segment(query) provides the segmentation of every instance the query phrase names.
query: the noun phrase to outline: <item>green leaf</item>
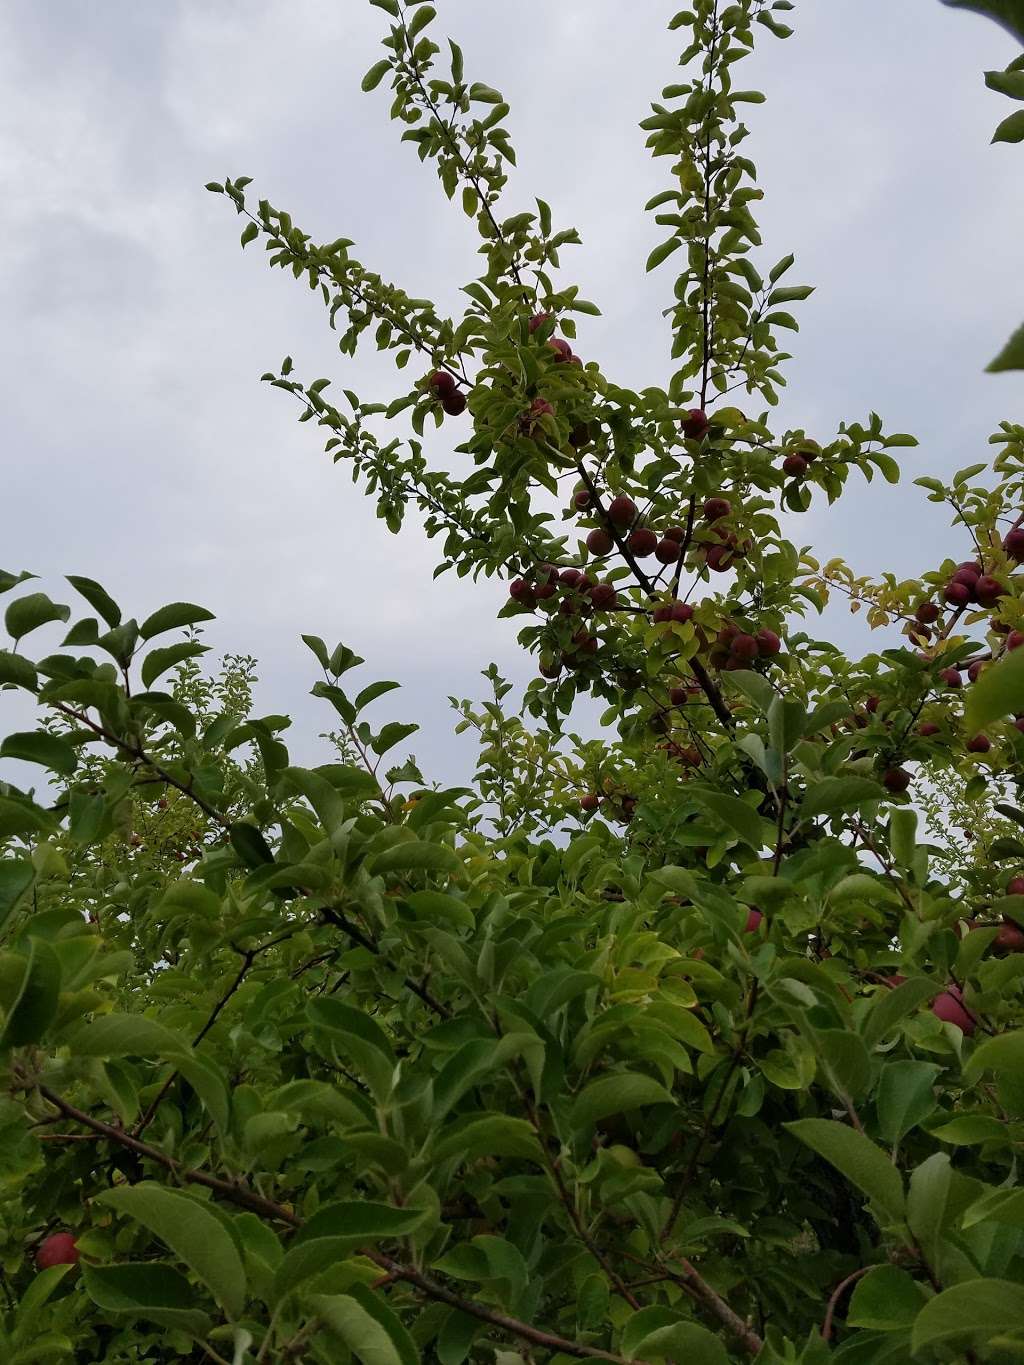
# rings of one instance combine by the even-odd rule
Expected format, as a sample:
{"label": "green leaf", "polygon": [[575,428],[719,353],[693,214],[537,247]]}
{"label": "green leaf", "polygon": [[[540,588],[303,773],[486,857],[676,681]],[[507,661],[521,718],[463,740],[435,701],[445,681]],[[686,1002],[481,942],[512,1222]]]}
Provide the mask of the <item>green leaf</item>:
{"label": "green leaf", "polygon": [[186,659],[199,656],[208,651],[208,647],[194,642],[182,642],[177,644],[152,650],[144,659],[141,668],[141,676],[143,684],[147,689],[151,687],[154,681],[166,671]]}
{"label": "green leaf", "polygon": [[839,1095],[858,1100],[867,1090],[871,1080],[871,1062],[865,1044],[856,1033],[845,1029],[819,1029],[815,1035],[819,1057],[825,1075]]}
{"label": "green leaf", "polygon": [[947,1122],[929,1130],[930,1136],[952,1145],[973,1145],[994,1139],[1007,1141],[1008,1135],[1005,1125],[993,1116],[984,1114],[963,1114],[955,1117]]}
{"label": "green leaf", "polygon": [[36,691],[38,681],[35,666],[28,660],[7,650],[0,650],[0,685],[10,684],[23,687],[30,691]]}
{"label": "green leaf", "polygon": [[636,1346],[636,1358],[643,1361],[672,1360],[692,1365],[729,1365],[729,1356],[722,1342],[707,1329],[691,1321],[680,1321],[675,1323],[656,1328],[641,1339]]}
{"label": "green leaf", "polygon": [[1015,144],[1024,141],[1024,110],[1017,110],[999,123],[992,137],[992,144],[1001,142]]}
{"label": "green leaf", "polygon": [[973,1278],[968,1281],[948,1288],[926,1303],[918,1315],[913,1327],[912,1348],[915,1354],[925,1347],[940,1343],[967,1342],[983,1345],[1001,1333],[1019,1334],[1024,1328],[1024,1302],[1019,1284],[999,1279]]}
{"label": "green leaf", "polygon": [[942,1069],[938,1065],[920,1061],[902,1060],[886,1064],[882,1069],[875,1098],[881,1136],[890,1144],[896,1144],[933,1111],[936,1105],[934,1090],[935,1079]]}
{"label": "green leaf", "polygon": [[229,826],[229,833],[232,846],[244,864],[252,869],[273,863],[274,859],[273,853],[259,829],[245,821],[239,821]]}
{"label": "green leaf", "polygon": [[699,791],[694,793],[695,798],[704,806],[732,829],[757,852],[765,846],[766,828],[757,812],[748,804],[739,798],[724,793]]}
{"label": "green leaf", "polygon": [[258,224],[254,222],[250,222],[243,230],[240,236],[240,245],[244,249],[247,244],[257,238],[260,230]]}
{"label": "green leaf", "polygon": [[1012,69],[1001,71],[986,71],[985,76],[985,83],[987,87],[1016,100],[1024,100],[1024,70],[1016,70]]}
{"label": "green leaf", "polygon": [[140,1223],[164,1243],[196,1274],[231,1318],[237,1319],[243,1312],[246,1294],[246,1278],[240,1255],[230,1234],[218,1217],[190,1196],[149,1181],[143,1181],[131,1186],[121,1186],[96,1195],[95,1201],[109,1206]]}
{"label": "green leaf", "polygon": [[1024,651],[1016,650],[1009,653],[981,674],[970,689],[965,712],[965,727],[969,733],[975,734],[983,730],[987,724],[1019,710],[1024,693]]}
{"label": "green leaf", "polygon": [[160,1023],[144,1015],[111,1013],[77,1025],[67,1036],[65,1041],[74,1055],[85,1057],[111,1058],[160,1056],[189,1047],[186,1040]]}
{"label": "green leaf", "polygon": [[474,929],[476,922],[472,909],[464,902],[451,895],[431,890],[409,892],[405,899],[418,918],[430,922],[439,922],[453,924],[461,928]]}
{"label": "green leaf", "polygon": [[274,1277],[274,1294],[279,1300],[303,1283],[321,1272],[329,1264],[372,1242],[390,1240],[411,1233],[424,1217],[422,1209],[399,1209],[367,1201],[331,1203],[318,1210],[293,1239]]}
{"label": "green leaf", "polygon": [[142,1263],[129,1262],[97,1266],[82,1264],[83,1285],[87,1294],[102,1312],[133,1318],[141,1318],[172,1330],[183,1332],[195,1338],[206,1337],[212,1323],[208,1315],[194,1307],[195,1294],[188,1280],[173,1265],[151,1261]]}
{"label": "green leaf", "polygon": [[390,68],[390,59],[385,58],[374,64],[366,73],[361,82],[361,88],[363,92],[369,92],[375,89],[380,83],[384,76]]}
{"label": "green leaf", "polygon": [[306,1007],[306,1014],[312,1026],[327,1032],[333,1045],[345,1051],[351,1058],[370,1086],[378,1102],[383,1102],[390,1093],[397,1063],[391,1044],[383,1030],[369,1015],[333,997],[310,1000]]}
{"label": "green leaf", "polygon": [[923,978],[912,978],[896,987],[879,993],[862,1026],[862,1035],[868,1048],[875,1047],[905,1017],[938,993],[935,984]]}
{"label": "green leaf", "polygon": [[150,615],[142,624],[139,630],[140,636],[144,641],[166,631],[215,619],[214,614],[206,609],[189,603],[177,602],[165,606]]}
{"label": "green leaf", "polygon": [[311,1306],[324,1326],[342,1341],[347,1350],[365,1365],[418,1365],[419,1355],[415,1343],[402,1323],[382,1298],[363,1285],[355,1283],[346,1295],[316,1295],[311,1297]]}
{"label": "green leaf", "polygon": [[795,260],[795,256],[791,254],[779,261],[769,272],[769,280],[773,284],[791,267]]}
{"label": "green leaf", "polygon": [[1007,1074],[1018,1080],[1024,1079],[1024,1031],[1016,1030],[985,1039],[975,1050],[964,1066],[964,1078],[973,1083],[985,1070],[991,1070],[998,1074]]}
{"label": "green leaf", "polygon": [[59,620],[67,623],[70,616],[70,608],[63,605],[55,604],[44,593],[33,593],[10,603],[5,614],[5,624],[7,632],[16,642],[33,630],[44,624]]}
{"label": "green leaf", "polygon": [[520,1158],[533,1161],[539,1165],[543,1164],[543,1151],[531,1125],[525,1120],[498,1114],[489,1114],[458,1125],[454,1132],[450,1128],[440,1134],[433,1152],[433,1159],[439,1162],[455,1155],[462,1160],[485,1156]]}
{"label": "green leaf", "polygon": [[1024,42],[1024,9],[1021,4],[1021,0],[942,0],[945,4],[951,7],[970,10],[988,17]]}
{"label": "green leaf", "polygon": [[30,860],[19,858],[0,858],[0,925],[1,927],[35,879],[35,869]]}
{"label": "green leaf", "polygon": [[647,1105],[675,1103],[671,1094],[663,1085],[645,1074],[624,1071],[606,1074],[589,1082],[575,1100],[572,1109],[572,1125],[576,1129],[591,1125],[610,1115],[625,1113]]}
{"label": "green leaf", "polygon": [[436,11],[429,5],[421,5],[413,14],[408,25],[408,33],[410,38],[414,37],[436,17]]}
{"label": "green leaf", "polygon": [[904,1194],[902,1180],[899,1172],[883,1151],[861,1133],[839,1122],[821,1119],[805,1119],[784,1124],[785,1128],[835,1167],[852,1183],[858,1187],[891,1222],[900,1222],[904,1213]]}
{"label": "green leaf", "polygon": [[418,724],[405,724],[398,722],[391,722],[384,726],[380,732],[373,740],[370,747],[379,755],[383,755],[404,739],[418,730]]}
{"label": "green leaf", "polygon": [[382,852],[373,859],[373,872],[378,875],[409,871],[432,871],[455,872],[461,865],[460,860],[451,848],[445,845],[432,844],[419,840],[406,840]]}
{"label": "green leaf", "polygon": [[363,710],[370,702],[387,693],[400,687],[399,683],[392,681],[378,681],[370,685],[357,694],[353,703],[357,714]]}
{"label": "green leaf", "polygon": [[89,578],[68,574],[67,580],[99,614],[111,630],[121,623],[121,612],[119,607],[101,585]]}
{"label": "green leaf", "polygon": [[652,250],[646,262],[646,272],[652,271],[670,255],[682,245],[682,238],[675,236],[668,239]]}
{"label": "green leaf", "polygon": [[44,731],[9,734],[0,745],[0,757],[17,759],[37,764],[63,776],[70,776],[78,766],[78,755],[74,747],[67,741]]}
{"label": "green leaf", "polygon": [[10,1007],[0,1040],[0,1053],[11,1047],[19,1047],[38,1042],[56,1017],[58,1007],[61,978],[60,962],[54,950],[47,941],[32,937],[18,991]]}
{"label": "green leaf", "polygon": [[826,777],[814,782],[806,792],[800,804],[800,815],[802,819],[849,810],[868,802],[880,800],[884,793],[880,784],[870,779],[856,776]]}
{"label": "green leaf", "polygon": [[873,1269],[857,1283],[852,1295],[846,1317],[847,1326],[886,1331],[895,1330],[911,1326],[926,1299],[925,1292],[906,1271],[890,1265],[882,1265]]}
{"label": "green leaf", "polygon": [[987,367],[987,372],[994,373],[1024,369],[1024,325],[1021,325],[1013,334],[1002,350]]}
{"label": "green leaf", "polygon": [[962,1216],[962,1227],[966,1230],[984,1221],[992,1221],[1000,1224],[1017,1227],[1024,1227],[1024,1188],[1003,1188],[990,1190],[967,1209]]}

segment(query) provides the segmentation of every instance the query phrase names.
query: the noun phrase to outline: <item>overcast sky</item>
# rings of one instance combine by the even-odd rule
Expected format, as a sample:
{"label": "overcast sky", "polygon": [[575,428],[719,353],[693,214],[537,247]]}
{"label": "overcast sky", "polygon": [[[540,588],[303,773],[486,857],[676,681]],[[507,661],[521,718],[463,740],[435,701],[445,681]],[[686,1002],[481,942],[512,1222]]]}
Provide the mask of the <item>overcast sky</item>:
{"label": "overcast sky", "polygon": [[[305,378],[328,374],[370,399],[403,392],[401,376],[373,351],[342,360],[315,295],[238,246],[239,223],[203,182],[241,174],[317,239],[354,238],[363,263],[450,311],[476,269],[474,231],[388,120],[386,87],[367,97],[358,82],[377,57],[386,16],[359,0],[7,0],[0,13],[0,363],[2,367],[2,567],[37,571],[56,596],[58,573],[83,573],[103,582],[132,616],[180,598],[208,605],[220,618],[206,638],[219,651],[253,652],[260,660],[259,711],[292,713],[295,758],[314,757],[306,736],[329,725],[332,712],[306,696],[317,671],[298,634],[344,640],[367,659],[366,678],[393,677],[406,687],[392,712],[424,725],[414,747],[430,776],[462,780],[475,754],[469,739],[452,740],[447,695],[480,696],[479,670],[493,659],[515,678],[529,677],[511,622],[494,620],[504,589],[430,576],[436,556],[414,525],[394,539],[285,396],[257,381],[288,352]],[[829,440],[837,422],[878,410],[889,428],[918,434],[901,488],[855,483],[838,508],[803,517],[797,538],[864,571],[915,574],[969,548],[910,484],[917,474],[942,474],[987,454],[986,437],[1001,417],[1022,418],[1024,375],[985,376],[981,369],[1023,317],[1024,150],[988,142],[1010,102],[984,89],[982,70],[1006,65],[1018,49],[995,25],[928,0],[802,0],[787,43],[766,35],[741,84],[766,89],[769,103],[749,111],[763,188],[764,265],[795,250],[792,282],[812,283],[780,419]],[[662,308],[671,298],[672,268],[644,277],[643,260],[661,235],[642,203],[666,184],[668,162],[649,159],[638,123],[676,69],[680,38],[664,29],[677,4],[612,0],[438,0],[437,36],[447,31],[464,46],[467,74],[505,92],[520,167],[507,195],[508,213],[548,199],[558,223],[578,226],[584,246],[562,254],[566,277],[603,308],[602,318],[581,320],[578,349],[627,385],[664,383],[670,373]],[[844,620],[827,628],[860,648],[859,627]],[[451,426],[430,442],[434,460],[445,465]]]}

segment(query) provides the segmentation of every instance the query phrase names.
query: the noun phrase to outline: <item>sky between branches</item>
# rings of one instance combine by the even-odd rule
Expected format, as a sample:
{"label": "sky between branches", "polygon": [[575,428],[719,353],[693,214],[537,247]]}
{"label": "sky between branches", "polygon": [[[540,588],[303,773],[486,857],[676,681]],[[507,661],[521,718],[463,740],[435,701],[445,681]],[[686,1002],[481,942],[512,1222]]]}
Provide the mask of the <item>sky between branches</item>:
{"label": "sky between branches", "polygon": [[[241,253],[235,216],[202,183],[242,174],[319,240],[350,236],[363,263],[451,312],[476,268],[474,231],[387,119],[387,93],[360,94],[360,76],[377,58],[385,16],[358,0],[167,0],[163,3],[9,0],[0,13],[0,275],[4,569],[34,569],[61,601],[58,573],[95,576],[139,619],[165,600],[199,601],[219,615],[206,638],[216,651],[253,652],[260,663],[259,711],[292,713],[295,759],[310,762],[333,713],[307,695],[317,667],[297,637],[303,631],[343,640],[368,660],[364,674],[403,682],[392,712],[423,724],[414,747],[428,776],[464,781],[475,755],[471,739],[452,740],[447,695],[482,696],[480,669],[493,659],[514,679],[533,675],[510,621],[495,621],[504,585],[430,576],[437,556],[413,525],[394,539],[285,396],[257,383],[288,352],[306,379],[326,374],[370,399],[401,393],[404,376],[369,347],[354,362],[338,357],[324,311],[304,287],[265,266],[258,246]],[[1008,103],[983,87],[982,70],[1005,66],[1017,49],[989,22],[922,0],[802,0],[787,43],[765,36],[741,83],[767,92],[768,104],[748,110],[762,187],[763,265],[795,251],[791,281],[818,286],[803,306],[778,424],[802,425],[824,442],[840,421],[880,411],[888,428],[917,434],[900,489],[853,478],[846,498],[799,520],[793,536],[825,557],[843,554],[857,571],[914,575],[970,548],[910,483],[986,457],[988,432],[1024,411],[1024,378],[981,373],[1024,312],[1019,253],[1024,229],[1024,153],[988,142]],[[664,84],[678,78],[679,35],[664,31],[676,4],[580,0],[440,0],[437,26],[464,46],[467,74],[503,90],[520,168],[506,195],[509,214],[548,199],[557,224],[578,226],[584,246],[563,252],[564,274],[604,311],[581,322],[576,349],[626,385],[664,383],[670,373],[664,307],[671,297],[671,264],[645,278],[642,264],[661,233],[642,204],[667,183],[668,160],[651,161],[637,125]],[[837,614],[820,631],[859,651],[870,647],[858,622]],[[464,428],[452,422],[429,440],[434,462],[444,464]],[[14,716],[8,694],[0,698],[0,724]]]}

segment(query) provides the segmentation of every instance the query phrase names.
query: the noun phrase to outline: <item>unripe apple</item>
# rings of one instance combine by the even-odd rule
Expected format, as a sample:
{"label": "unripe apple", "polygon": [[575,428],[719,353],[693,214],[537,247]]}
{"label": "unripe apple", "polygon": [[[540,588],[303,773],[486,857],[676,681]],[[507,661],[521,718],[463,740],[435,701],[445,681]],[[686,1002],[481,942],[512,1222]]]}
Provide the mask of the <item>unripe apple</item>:
{"label": "unripe apple", "polygon": [[705,520],[712,522],[729,516],[731,509],[731,505],[725,497],[715,496],[707,499],[703,505],[703,512]]}
{"label": "unripe apple", "polygon": [[654,553],[658,543],[658,535],[652,530],[645,527],[635,528],[630,534],[627,543],[630,552],[637,558],[645,558]]}
{"label": "unripe apple", "polygon": [[79,1261],[80,1255],[74,1235],[67,1231],[52,1234],[43,1240],[36,1253],[36,1263],[39,1270],[44,1270],[55,1266],[75,1264]]}
{"label": "unripe apple", "polygon": [[918,733],[923,737],[931,737],[940,733],[940,726],[933,722],[924,722],[918,728]]}
{"label": "unripe apple", "polygon": [[930,624],[935,622],[941,614],[941,609],[938,604],[931,601],[926,601],[919,604],[915,612],[916,619],[923,624]]}
{"label": "unripe apple", "polygon": [[594,793],[588,793],[582,797],[580,804],[582,809],[586,812],[592,812],[598,809],[600,803],[600,799],[598,795]]}
{"label": "unripe apple", "polygon": [[709,425],[709,418],[702,408],[692,408],[682,420],[681,424],[684,436],[688,439],[699,439],[703,437]]}
{"label": "unripe apple", "polygon": [[686,623],[690,621],[694,614],[694,609],[690,604],[678,601],[671,606],[671,620],[677,623]]}
{"label": "unripe apple", "polygon": [[962,678],[960,672],[955,668],[949,667],[940,671],[939,677],[950,689],[956,689],[962,687]]}
{"label": "unripe apple", "polygon": [[795,453],[786,456],[782,464],[782,469],[786,475],[796,478],[801,478],[807,473],[808,463],[805,456]]}
{"label": "unripe apple", "polygon": [[532,316],[529,321],[528,326],[530,334],[534,333],[546,322],[551,318],[552,314],[546,312],[542,312]]}
{"label": "unripe apple", "polygon": [[979,733],[970,739],[966,746],[968,752],[981,754],[990,752],[992,746],[989,737],[983,733]]}
{"label": "unripe apple", "polygon": [[664,564],[672,563],[679,559],[680,547],[676,540],[669,538],[664,538],[658,542],[654,552],[657,559]]}
{"label": "unripe apple", "polygon": [[581,511],[589,507],[591,502],[591,494],[585,489],[581,489],[574,494],[573,502],[575,507]]}
{"label": "unripe apple", "polygon": [[1009,632],[1006,641],[1006,648],[1010,651],[1015,650],[1024,644],[1024,631],[1014,629]]}
{"label": "unripe apple", "polygon": [[594,556],[603,556],[609,554],[614,546],[613,538],[604,528],[595,528],[587,535],[586,544],[588,549]]}
{"label": "unripe apple", "polygon": [[758,651],[761,656],[770,657],[778,654],[781,649],[781,640],[775,632],[767,628],[763,628],[756,633]]}
{"label": "unripe apple", "polygon": [[624,495],[617,495],[608,506],[608,516],[612,523],[620,527],[628,527],[636,520],[637,508],[632,499]]}
{"label": "unripe apple", "polygon": [[1024,560],[1024,527],[1014,527],[1007,534],[1003,542],[1003,547],[1008,556],[1012,559],[1019,562]]}
{"label": "unripe apple", "polygon": [[937,996],[931,1007],[934,1015],[941,1020],[955,1025],[968,1037],[973,1035],[976,1027],[976,1022],[963,1005],[963,997],[961,989],[954,983],[950,983],[944,991]]}
{"label": "unripe apple", "polygon": [[1015,876],[1008,883],[1006,890],[1006,895],[1017,895],[1024,896],[1024,876]]}
{"label": "unripe apple", "polygon": [[887,769],[883,775],[882,781],[887,790],[895,794],[905,793],[910,786],[911,776],[906,769],[897,766]]}
{"label": "unripe apple", "polygon": [[1004,594],[1005,590],[1000,582],[991,575],[985,575],[976,580],[974,589],[975,597],[979,604],[986,606],[992,606]]}
{"label": "unripe apple", "polygon": [[460,415],[466,408],[467,404],[466,395],[461,391],[456,389],[442,397],[442,408],[446,414],[454,416]]}
{"label": "unripe apple", "polygon": [[594,607],[600,610],[614,609],[618,604],[617,591],[612,583],[599,583],[590,590],[590,599]]}
{"label": "unripe apple", "polygon": [[961,581],[950,580],[946,585],[943,592],[944,600],[949,604],[956,607],[966,606],[971,601],[972,591],[970,587]]}
{"label": "unripe apple", "polygon": [[750,662],[758,657],[758,644],[754,636],[744,633],[738,633],[730,642],[730,652],[733,658],[741,662]]}
{"label": "unripe apple", "polygon": [[744,932],[749,933],[755,932],[761,924],[763,917],[762,912],[756,908],[750,907],[745,925]]}
{"label": "unripe apple", "polygon": [[454,392],[457,386],[455,377],[446,370],[437,370],[430,375],[428,381],[428,387],[439,399]]}

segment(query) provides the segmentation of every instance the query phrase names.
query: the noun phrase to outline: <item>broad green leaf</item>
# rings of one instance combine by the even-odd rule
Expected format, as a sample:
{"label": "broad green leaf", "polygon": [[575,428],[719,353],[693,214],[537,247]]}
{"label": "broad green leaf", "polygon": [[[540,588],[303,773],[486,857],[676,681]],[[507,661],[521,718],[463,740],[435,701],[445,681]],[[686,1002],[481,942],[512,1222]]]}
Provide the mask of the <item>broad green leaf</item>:
{"label": "broad green leaf", "polygon": [[139,629],[140,636],[144,641],[172,629],[188,626],[215,619],[214,614],[206,609],[193,604],[179,602],[169,604],[152,613],[142,624]]}
{"label": "broad green leaf", "polygon": [[911,1175],[907,1204],[907,1223],[927,1257],[933,1258],[942,1246],[952,1171],[949,1157],[945,1153],[935,1152],[914,1169]]}
{"label": "broad green leaf", "polygon": [[722,1341],[706,1328],[691,1321],[682,1321],[655,1329],[640,1340],[636,1347],[636,1359],[647,1361],[670,1360],[680,1362],[686,1361],[686,1365],[729,1365],[729,1356]]}
{"label": "broad green leaf", "polygon": [[983,731],[988,724],[1021,710],[1021,701],[1024,696],[1024,650],[1011,651],[981,674],[970,689],[965,712],[965,726],[970,735]]}
{"label": "broad green leaf", "polygon": [[870,1048],[877,1046],[900,1021],[938,993],[935,984],[923,978],[914,977],[893,988],[880,991],[865,1019],[861,1031],[866,1045]]}
{"label": "broad green leaf", "polygon": [[884,793],[881,785],[870,779],[854,776],[828,777],[816,780],[808,789],[800,803],[800,815],[803,819],[850,810],[867,802],[880,800]]}
{"label": "broad green leaf", "polygon": [[369,1015],[333,997],[311,999],[306,1007],[306,1015],[313,1026],[326,1032],[333,1046],[342,1050],[349,1056],[368,1083],[379,1103],[383,1102],[390,1093],[397,1063],[391,1044],[380,1026]]}
{"label": "broad green leaf", "polygon": [[113,1058],[159,1056],[189,1047],[187,1040],[148,1016],[111,1013],[78,1025],[66,1036],[65,1042],[75,1056]]}
{"label": "broad green leaf", "polygon": [[381,756],[388,752],[398,744],[418,730],[418,724],[404,724],[400,722],[390,722],[383,727],[379,733],[371,742],[370,746],[374,752]]}
{"label": "broad green leaf", "polygon": [[60,962],[52,946],[42,939],[33,937],[30,941],[19,987],[8,1014],[0,1039],[0,1053],[11,1047],[19,1047],[38,1042],[57,1015],[61,980]]}
{"label": "broad green leaf", "polygon": [[805,1119],[784,1124],[786,1129],[838,1169],[850,1182],[857,1186],[891,1222],[900,1222],[904,1213],[904,1193],[900,1173],[882,1150],[861,1133],[842,1123],[821,1119]]}
{"label": "broad green leaf", "polygon": [[987,1220],[1006,1225],[1024,1228],[1024,1188],[1002,1188],[990,1191],[970,1206],[962,1216],[962,1226],[965,1230]]}
{"label": "broad green leaf", "polygon": [[195,1294],[188,1280],[173,1265],[152,1261],[141,1263],[126,1262],[95,1266],[86,1264],[82,1266],[83,1285],[90,1299],[104,1312],[119,1316],[142,1319],[196,1338],[206,1337],[212,1323],[208,1315],[195,1307]]}
{"label": "broad green leaf", "polygon": [[951,1145],[973,1145],[992,1140],[1008,1141],[1007,1127],[992,1115],[974,1114],[957,1115],[947,1123],[928,1129],[931,1136]]}
{"label": "broad green leaf", "polygon": [[993,373],[1024,369],[1024,325],[1022,325],[1012,335],[998,355],[994,358],[986,368],[988,372]]}
{"label": "broad green leaf", "polygon": [[876,1107],[881,1135],[889,1144],[896,1144],[934,1110],[936,1103],[934,1092],[935,1081],[942,1069],[937,1065],[921,1061],[901,1060],[884,1065],[882,1069],[875,1097]]}
{"label": "broad green leaf", "polygon": [[1007,1074],[1016,1079],[1024,1079],[1024,1030],[1013,1030],[987,1039],[979,1045],[964,1065],[964,1079],[973,1082],[979,1078],[984,1071],[991,1070],[998,1075]]}
{"label": "broad green leaf", "polygon": [[526,1120],[498,1114],[489,1114],[459,1124],[452,1132],[454,1125],[440,1133],[433,1151],[433,1159],[439,1161],[455,1156],[466,1161],[482,1156],[509,1157],[529,1160],[543,1164],[543,1152],[532,1126]]}
{"label": "broad green leaf", "polygon": [[361,83],[361,89],[365,92],[370,92],[377,87],[390,67],[390,59],[382,59],[373,65],[364,76]]}
{"label": "broad green leaf", "polygon": [[103,618],[109,628],[113,629],[121,623],[121,611],[117,604],[100,584],[91,579],[75,575],[68,575],[67,580]]}
{"label": "broad green leaf", "polygon": [[246,1294],[246,1276],[236,1245],[219,1217],[190,1196],[149,1181],[143,1181],[131,1186],[122,1186],[96,1195],[96,1201],[110,1206],[118,1212],[139,1222],[172,1250],[202,1281],[231,1318],[237,1319],[243,1311]]}
{"label": "broad green leaf", "polygon": [[766,839],[766,827],[760,816],[747,802],[724,793],[711,793],[702,791],[693,793],[698,801],[731,828],[756,851],[764,848]]}
{"label": "broad green leaf", "polygon": [[312,1296],[310,1302],[319,1319],[329,1331],[341,1339],[345,1346],[362,1365],[418,1365],[419,1355],[415,1343],[404,1326],[382,1297],[362,1285],[354,1284],[346,1295]]}
{"label": "broad green leaf", "polygon": [[1001,1333],[1021,1333],[1024,1329],[1024,1304],[1020,1284],[998,1279],[976,1278],[949,1288],[938,1294],[921,1309],[913,1326],[912,1343],[915,1354],[925,1347],[948,1343],[975,1343],[982,1346]]}
{"label": "broad green leaf", "polygon": [[664,1086],[645,1074],[623,1071],[601,1076],[588,1083],[576,1099],[572,1108],[572,1125],[577,1129],[593,1124],[610,1115],[625,1113],[647,1105],[675,1103],[671,1094]]}
{"label": "broad green leaf", "polygon": [[152,650],[146,656],[141,665],[141,676],[143,684],[147,689],[151,687],[154,681],[169,669],[189,658],[197,657],[208,651],[208,647],[194,642],[183,642],[177,644]]}
{"label": "broad green leaf", "polygon": [[823,1071],[838,1094],[856,1100],[866,1092],[871,1080],[871,1063],[865,1043],[855,1032],[843,1029],[822,1029],[815,1032],[816,1046]]}
{"label": "broad green leaf", "polygon": [[8,684],[22,687],[30,691],[35,691],[38,683],[37,672],[32,662],[19,655],[6,650],[0,650],[0,685]]}
{"label": "broad green leaf", "polygon": [[415,1208],[403,1209],[368,1201],[331,1203],[319,1210],[306,1222],[293,1239],[275,1274],[274,1293],[280,1299],[320,1272],[332,1261],[341,1259],[362,1247],[408,1235],[423,1219],[423,1210]]}
{"label": "broad green leaf", "polygon": [[40,625],[59,620],[66,623],[70,616],[70,608],[64,605],[54,604],[44,593],[34,593],[12,601],[7,608],[5,615],[5,626],[9,635],[17,642]]}
{"label": "broad green leaf", "polygon": [[410,871],[455,872],[461,865],[459,858],[450,847],[418,840],[408,840],[397,844],[375,856],[372,871],[379,875]]}
{"label": "broad green leaf", "polygon": [[951,7],[970,10],[989,18],[1006,29],[1024,43],[1024,9],[1021,4],[1021,0],[943,0],[943,3]]}
{"label": "broad green leaf", "polygon": [[33,864],[28,859],[16,858],[0,858],[0,927],[34,882],[36,873]]}
{"label": "broad green leaf", "polygon": [[647,259],[645,269],[648,273],[653,270],[682,245],[682,237],[674,236],[661,243],[651,251]]}
{"label": "broad green leaf", "polygon": [[907,1272],[891,1265],[879,1265],[858,1282],[853,1291],[846,1317],[847,1326],[886,1331],[911,1327],[926,1298],[925,1291]]}
{"label": "broad green leaf", "polygon": [[1011,114],[999,123],[993,135],[992,142],[997,143],[1001,142],[1015,144],[1024,141],[1024,110],[1018,110]]}
{"label": "broad green leaf", "polygon": [[452,924],[458,927],[471,929],[475,927],[476,920],[472,909],[464,902],[451,895],[431,890],[409,892],[405,899],[418,918],[426,921]]}
{"label": "broad green leaf", "polygon": [[72,776],[78,765],[78,755],[76,749],[67,741],[44,731],[14,733],[7,735],[0,744],[0,757],[11,758],[40,765],[62,776]]}

